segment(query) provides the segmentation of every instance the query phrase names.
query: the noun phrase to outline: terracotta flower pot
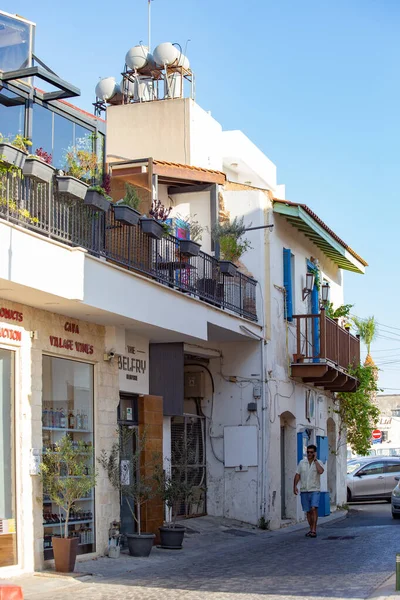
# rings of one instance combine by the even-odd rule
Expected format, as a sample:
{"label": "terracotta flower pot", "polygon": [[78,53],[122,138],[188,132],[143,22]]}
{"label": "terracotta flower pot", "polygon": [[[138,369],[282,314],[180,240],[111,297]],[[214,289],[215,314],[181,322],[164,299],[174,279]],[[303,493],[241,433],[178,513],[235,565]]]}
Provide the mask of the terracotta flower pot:
{"label": "terracotta flower pot", "polygon": [[52,542],[55,564],[55,570],[58,572],[68,573],[74,571],[76,558],[78,549],[79,539],[78,537],[68,538],[53,537]]}

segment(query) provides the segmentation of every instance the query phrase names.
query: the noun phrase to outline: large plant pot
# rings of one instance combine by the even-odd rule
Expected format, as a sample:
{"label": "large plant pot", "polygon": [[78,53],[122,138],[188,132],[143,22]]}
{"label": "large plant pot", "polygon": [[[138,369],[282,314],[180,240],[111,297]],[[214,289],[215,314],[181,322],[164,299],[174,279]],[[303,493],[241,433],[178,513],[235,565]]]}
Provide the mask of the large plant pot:
{"label": "large plant pot", "polygon": [[57,176],[58,186],[58,191],[60,194],[64,194],[76,199],[81,200],[85,198],[88,188],[88,184],[85,183],[72,176]]}
{"label": "large plant pot", "polygon": [[161,541],[161,547],[167,549],[181,549],[184,536],[186,528],[182,526],[170,527],[163,526],[159,528]]}
{"label": "large plant pot", "polygon": [[220,261],[220,271],[225,275],[230,277],[234,277],[236,275],[237,271],[237,267],[230,261],[226,261],[222,260],[224,261]]}
{"label": "large plant pot", "polygon": [[198,243],[191,240],[180,240],[180,252],[185,255],[195,257],[199,255],[200,250],[201,246]]}
{"label": "large plant pot", "polygon": [[89,189],[86,193],[84,201],[84,204],[88,206],[93,210],[106,212],[109,210],[111,203],[105,196],[98,192],[94,190]]}
{"label": "large plant pot", "polygon": [[55,564],[55,570],[58,572],[68,573],[74,571],[76,558],[78,549],[79,539],[78,537],[68,538],[52,537],[52,542]]}
{"label": "large plant pot", "polygon": [[129,206],[121,204],[122,205],[114,205],[114,215],[116,220],[129,225],[138,225],[141,213],[135,209]]}
{"label": "large plant pot", "polygon": [[126,534],[128,545],[129,552],[131,556],[140,557],[147,557],[150,555],[153,545],[155,537],[155,534],[147,533],[139,534]]}
{"label": "large plant pot", "polygon": [[55,170],[55,167],[46,163],[38,158],[28,157],[25,162],[23,169],[23,175],[31,179],[40,183],[49,183],[52,181]]}
{"label": "large plant pot", "polygon": [[0,145],[0,161],[5,163],[22,169],[26,160],[28,153],[6,142],[2,142]]}
{"label": "large plant pot", "polygon": [[147,234],[150,237],[154,239],[161,239],[164,233],[164,229],[161,223],[154,219],[150,217],[140,217],[140,224],[143,232]]}

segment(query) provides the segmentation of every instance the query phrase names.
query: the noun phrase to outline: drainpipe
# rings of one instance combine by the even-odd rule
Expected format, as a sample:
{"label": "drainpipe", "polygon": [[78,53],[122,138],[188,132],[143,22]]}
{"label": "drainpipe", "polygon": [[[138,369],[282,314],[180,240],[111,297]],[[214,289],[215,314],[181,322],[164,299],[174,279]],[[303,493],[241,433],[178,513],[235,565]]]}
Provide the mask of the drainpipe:
{"label": "drainpipe", "polygon": [[261,493],[260,516],[265,518],[266,504],[265,482],[266,480],[265,473],[267,468],[266,461],[266,415],[267,407],[265,386],[266,382],[265,373],[265,367],[266,341],[264,336],[260,341],[261,347],[261,404],[262,408],[261,421]]}

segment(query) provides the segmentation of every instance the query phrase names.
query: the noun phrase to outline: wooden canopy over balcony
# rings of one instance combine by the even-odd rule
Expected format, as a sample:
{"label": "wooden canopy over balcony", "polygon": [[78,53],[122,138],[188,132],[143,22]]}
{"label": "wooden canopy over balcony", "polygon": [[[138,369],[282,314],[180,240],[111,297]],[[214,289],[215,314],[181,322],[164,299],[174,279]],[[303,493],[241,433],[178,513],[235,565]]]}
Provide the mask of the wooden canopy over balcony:
{"label": "wooden canopy over balcony", "polygon": [[360,364],[360,340],[345,329],[339,326],[338,322],[327,317],[324,310],[319,314],[295,315],[296,329],[296,350],[291,367],[291,377],[300,378],[305,383],[311,383],[318,387],[335,392],[351,392],[356,390],[359,384],[358,380],[348,371]]}

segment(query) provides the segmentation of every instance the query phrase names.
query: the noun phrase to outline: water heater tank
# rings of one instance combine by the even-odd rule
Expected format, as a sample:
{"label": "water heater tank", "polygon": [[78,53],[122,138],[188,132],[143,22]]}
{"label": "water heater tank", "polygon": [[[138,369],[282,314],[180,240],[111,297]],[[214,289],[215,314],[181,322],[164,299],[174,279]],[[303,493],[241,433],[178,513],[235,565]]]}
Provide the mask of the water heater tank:
{"label": "water heater tank", "polygon": [[95,90],[96,97],[104,101],[106,101],[110,99],[117,94],[120,90],[119,86],[116,81],[114,77],[108,77],[100,80],[97,84]]}
{"label": "water heater tank", "polygon": [[125,62],[128,68],[134,70],[139,70],[145,68],[152,57],[147,46],[137,45],[129,49],[125,57]]}
{"label": "water heater tank", "polygon": [[178,66],[182,67],[188,70],[189,70],[190,66],[190,64],[189,60],[184,54],[180,53],[178,59]]}
{"label": "water heater tank", "polygon": [[127,94],[129,98],[130,97],[134,97],[135,96],[135,92],[136,86],[135,82],[131,81],[128,79],[123,78],[121,81],[120,87],[123,94]]}
{"label": "water heater tank", "polygon": [[164,65],[169,66],[175,63],[179,59],[180,53],[178,49],[169,42],[165,42],[167,43],[162,43],[157,46],[154,51],[153,56],[155,62],[159,67],[163,67]]}

